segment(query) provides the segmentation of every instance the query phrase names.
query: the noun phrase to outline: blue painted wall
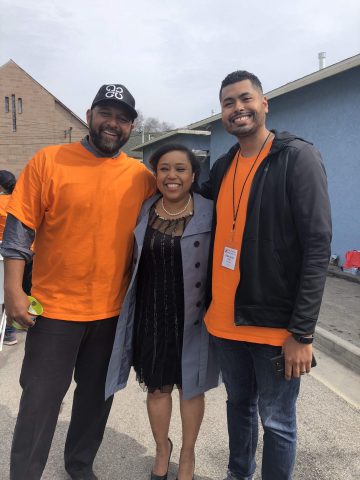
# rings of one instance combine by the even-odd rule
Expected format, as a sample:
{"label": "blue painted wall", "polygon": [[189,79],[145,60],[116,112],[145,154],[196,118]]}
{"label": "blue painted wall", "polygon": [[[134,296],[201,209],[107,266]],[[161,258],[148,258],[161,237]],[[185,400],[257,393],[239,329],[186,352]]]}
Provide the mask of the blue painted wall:
{"label": "blue painted wall", "polygon": [[[267,121],[268,128],[290,131],[314,143],[321,152],[327,172],[333,220],[333,232],[332,253],[340,255],[343,262],[345,252],[354,249],[360,249],[360,66],[276,98],[269,100],[269,113]],[[211,141],[211,164],[237,140],[225,132],[220,120],[213,123]]]}
{"label": "blue painted wall", "polygon": [[210,164],[213,165],[217,158],[228,151],[230,147],[237,142],[237,138],[229,134],[224,130],[221,119],[212,124],[211,129],[210,156]]}
{"label": "blue painted wall", "polygon": [[332,253],[340,255],[343,262],[346,250],[360,249],[360,67],[358,67],[274,99],[270,101],[270,112],[268,118],[268,127],[281,130],[287,129],[311,141],[321,152],[327,172],[333,219],[333,232]]}

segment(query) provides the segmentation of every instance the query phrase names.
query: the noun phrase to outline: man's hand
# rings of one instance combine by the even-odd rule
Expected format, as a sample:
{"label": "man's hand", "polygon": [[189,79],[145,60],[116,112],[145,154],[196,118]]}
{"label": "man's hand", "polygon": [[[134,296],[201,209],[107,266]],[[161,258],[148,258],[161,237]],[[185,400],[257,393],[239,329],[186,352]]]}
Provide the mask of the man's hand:
{"label": "man's hand", "polygon": [[27,328],[33,326],[35,322],[34,323],[33,318],[35,318],[28,313],[29,301],[25,292],[21,290],[19,292],[13,293],[5,292],[5,309],[7,317],[7,323],[11,326],[14,321],[23,327]]}
{"label": "man's hand", "polygon": [[25,261],[17,259],[5,258],[4,265],[5,269],[4,286],[5,307],[8,325],[12,325],[15,320],[20,325],[26,328],[30,327],[34,325],[33,317],[28,313],[29,301],[25,293],[22,288],[22,283],[24,271]]}
{"label": "man's hand", "polygon": [[285,361],[285,376],[286,380],[290,380],[293,377],[297,378],[301,375],[305,373],[309,373],[311,369],[312,355],[312,344],[302,344],[298,342],[290,335],[286,340],[283,345],[282,352],[283,350]]}

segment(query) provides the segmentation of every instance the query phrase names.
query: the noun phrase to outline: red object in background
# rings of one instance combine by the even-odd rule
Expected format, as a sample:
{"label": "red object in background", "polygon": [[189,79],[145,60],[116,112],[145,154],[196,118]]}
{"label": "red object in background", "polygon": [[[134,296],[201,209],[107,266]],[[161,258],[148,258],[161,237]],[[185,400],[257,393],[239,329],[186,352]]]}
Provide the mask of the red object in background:
{"label": "red object in background", "polygon": [[360,268],[360,251],[359,251],[353,250],[355,251],[350,251],[346,252],[345,257],[345,262],[343,266],[343,268],[351,268],[355,267]]}

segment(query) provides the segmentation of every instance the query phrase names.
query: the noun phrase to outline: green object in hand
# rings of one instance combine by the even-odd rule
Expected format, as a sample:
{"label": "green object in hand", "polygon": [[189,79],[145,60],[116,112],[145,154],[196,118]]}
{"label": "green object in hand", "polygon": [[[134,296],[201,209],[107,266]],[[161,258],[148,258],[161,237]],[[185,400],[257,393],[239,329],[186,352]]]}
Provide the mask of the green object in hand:
{"label": "green object in hand", "polygon": [[39,301],[34,298],[35,297],[29,296],[28,297],[30,304],[28,309],[28,313],[32,315],[36,315],[37,316],[42,314],[43,312],[43,308]]}
{"label": "green object in hand", "polygon": [[[28,295],[28,299],[30,303],[28,308],[28,312],[32,317],[32,318],[35,322],[35,318],[43,313],[43,308],[39,301],[33,297]],[[13,321],[12,324],[13,327],[18,330],[27,330],[27,328],[20,325],[15,321]]]}

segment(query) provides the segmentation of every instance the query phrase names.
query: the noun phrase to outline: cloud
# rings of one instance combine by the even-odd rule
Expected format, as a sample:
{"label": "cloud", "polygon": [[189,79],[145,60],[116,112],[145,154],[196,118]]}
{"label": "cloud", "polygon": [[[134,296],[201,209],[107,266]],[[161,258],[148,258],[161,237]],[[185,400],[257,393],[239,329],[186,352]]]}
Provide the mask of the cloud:
{"label": "cloud", "polygon": [[262,80],[266,91],[313,72],[318,68],[317,52],[327,51],[328,65],[360,52],[360,5],[358,0],[346,0],[329,4],[326,0],[293,2],[278,0],[270,3],[264,0],[251,3],[238,0],[208,0],[173,2],[161,0],[129,2],[110,0],[101,3],[96,0],[78,0],[70,4],[57,0],[0,0],[3,21],[0,27],[0,64],[11,58],[82,118],[100,85],[109,82],[123,82],[134,94],[138,106],[146,116],[153,116],[180,126],[199,120],[210,115],[212,110],[219,111],[217,96],[220,82],[226,74],[238,68],[254,71]]}

